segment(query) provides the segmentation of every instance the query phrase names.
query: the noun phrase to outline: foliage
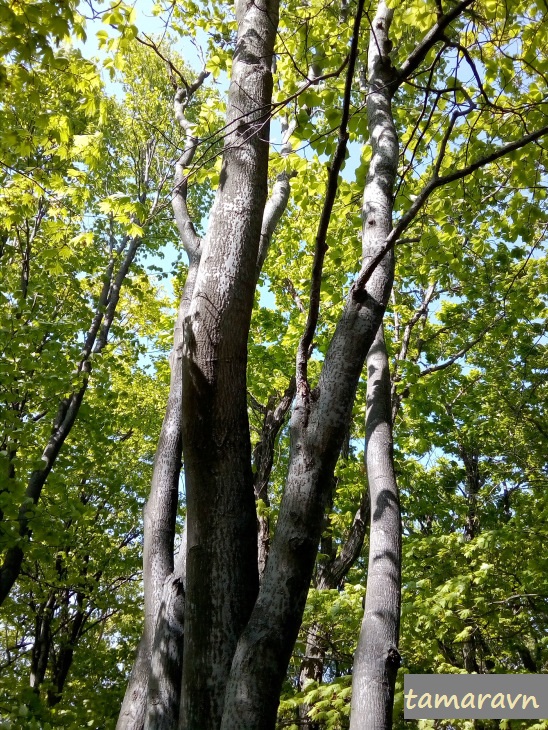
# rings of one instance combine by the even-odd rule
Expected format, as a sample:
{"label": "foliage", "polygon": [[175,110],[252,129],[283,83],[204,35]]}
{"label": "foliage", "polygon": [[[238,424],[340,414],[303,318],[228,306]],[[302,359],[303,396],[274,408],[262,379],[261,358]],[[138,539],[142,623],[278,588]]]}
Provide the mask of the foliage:
{"label": "foliage", "polygon": [[[182,62],[193,42],[202,46],[208,79],[187,113],[202,143],[189,172],[190,210],[201,231],[219,178],[226,79],[232,64],[235,19],[223,2],[155,4],[153,13],[170,25],[167,39],[139,35],[136,14],[123,4],[112,4],[98,34],[108,75],[123,82],[123,98],[107,95],[96,65],[59,42],[86,34],[74,3],[0,3],[1,42],[0,178],[0,507],[3,549],[20,541],[18,517],[29,475],[39,462],[60,402],[83,383],[78,367],[85,334],[92,323],[108,266],[122,261],[115,249],[122,239],[143,241],[125,285],[106,347],[92,359],[92,377],[78,419],[32,515],[32,530],[20,583],[2,610],[0,717],[18,727],[112,727],[139,634],[140,514],[147,491],[167,385],[166,355],[175,305],[158,280],[176,273],[173,289],[179,294],[187,263],[168,273],[161,266],[162,252],[179,248],[169,209],[173,168],[183,142],[172,114],[173,84],[196,75]],[[548,539],[546,385],[546,152],[540,139],[432,192],[398,244],[396,285],[385,323],[394,384],[396,454],[404,520],[403,672],[547,671],[547,564],[542,547]],[[344,82],[343,68],[352,26],[352,5],[286,1],[279,30],[269,182],[283,171],[293,173],[290,204],[276,232],[259,284],[249,340],[248,384],[253,445],[261,438],[263,406],[278,400],[289,384],[309,301],[311,259],[332,154],[336,146]],[[418,71],[399,91],[393,108],[401,146],[395,220],[400,220],[431,180],[463,168],[546,124],[546,9],[539,3],[477,1],[465,21],[455,22]],[[341,587],[311,592],[280,706],[279,727],[292,727],[303,704],[319,728],[347,728],[352,657],[360,622],[366,567],[359,559]],[[327,238],[329,248],[321,288],[321,314],[309,373],[316,378],[361,256],[360,201],[370,156],[363,88],[356,84],[352,94],[347,157]],[[335,552],[344,544],[364,487],[363,461],[365,381],[358,388],[349,437],[350,457],[340,463],[324,536]],[[437,3],[410,0],[395,7],[392,62],[399,68],[437,18]],[[327,650],[322,684],[299,687],[299,673],[310,627],[320,627]],[[287,466],[289,435],[283,428],[277,444],[266,513],[275,524]],[[36,676],[40,627],[47,627],[52,646],[42,678],[29,688],[29,675]],[[56,698],[55,671],[67,646],[75,651],[60,702]],[[281,134],[290,124],[290,150],[282,148]],[[403,722],[400,681],[395,723]],[[303,76],[326,78],[303,86]]]}
{"label": "foliage", "polygon": [[[173,128],[166,95],[157,115],[144,124],[138,103],[154,89],[155,58],[148,59],[149,76],[133,86],[125,104],[105,95],[97,68],[77,52],[67,51],[62,65],[7,65],[11,82],[3,97],[1,146],[0,313],[0,506],[2,551],[22,542],[26,549],[22,577],[2,609],[0,717],[14,727],[102,727],[114,723],[124,687],[119,678],[130,670],[140,614],[141,515],[150,480],[152,461],[166,396],[167,370],[165,359],[172,327],[173,297],[161,288],[160,279],[179,273],[160,266],[164,248],[177,242],[162,200],[171,177],[173,146],[152,131]],[[82,385],[81,357],[87,333],[98,315],[106,315],[100,292],[123,261],[128,242],[139,239],[147,234],[121,287],[117,311],[103,345],[92,354],[92,374],[77,419],[30,519],[31,540],[23,543],[18,531],[28,477],[41,463],[41,453],[66,398]],[[135,63],[143,62],[146,53],[138,48]]]}

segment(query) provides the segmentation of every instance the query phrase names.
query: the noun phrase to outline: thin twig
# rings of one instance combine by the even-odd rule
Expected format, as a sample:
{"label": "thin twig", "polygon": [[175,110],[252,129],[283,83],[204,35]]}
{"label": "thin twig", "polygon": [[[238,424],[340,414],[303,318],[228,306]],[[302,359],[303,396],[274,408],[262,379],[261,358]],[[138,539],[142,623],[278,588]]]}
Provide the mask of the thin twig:
{"label": "thin twig", "polygon": [[324,260],[328,247],[326,241],[329,224],[338,187],[338,178],[345,156],[349,135],[347,127],[349,118],[352,85],[358,52],[360,29],[364,6],[364,0],[359,0],[354,23],[346,77],[341,119],[337,147],[330,167],[324,204],[317,231],[314,258],[311,277],[311,286],[309,310],[304,332],[298,347],[296,368],[297,392],[302,396],[307,398],[309,391],[307,366],[309,355],[319,316],[320,292]]}

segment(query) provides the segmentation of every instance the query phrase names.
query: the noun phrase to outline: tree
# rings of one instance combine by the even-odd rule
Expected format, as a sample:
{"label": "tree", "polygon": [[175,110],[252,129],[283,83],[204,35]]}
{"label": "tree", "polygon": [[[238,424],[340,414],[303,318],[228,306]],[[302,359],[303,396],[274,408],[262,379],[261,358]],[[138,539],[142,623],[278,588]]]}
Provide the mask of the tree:
{"label": "tree", "polygon": [[[404,13],[391,38],[392,13],[381,2],[371,23],[366,82],[366,122],[371,148],[363,205],[362,267],[351,284],[337,324],[317,368],[316,387],[309,380],[309,363],[317,326],[329,224],[349,136],[348,129],[363,6],[344,11],[351,29],[347,55],[322,56],[310,18],[302,24],[306,29],[302,55],[283,45],[279,46],[295,65],[310,52],[312,69],[292,98],[298,97],[308,120],[320,95],[303,97],[309,88],[345,72],[340,114],[336,114],[337,144],[322,147],[324,153],[332,152],[318,224],[310,282],[308,313],[297,351],[296,385],[290,425],[291,441],[285,485],[266,565],[258,587],[255,508],[246,391],[248,340],[261,241],[268,222],[259,223],[265,210],[272,61],[279,8],[272,3],[236,8],[237,28],[231,72],[220,182],[204,239],[197,238],[184,205],[187,185],[176,178],[175,215],[195,275],[187,286],[182,322],[183,344],[176,334],[176,348],[182,347],[182,434],[187,502],[185,566],[178,578],[178,591],[185,599],[177,630],[182,660],[180,727],[274,727],[279,694],[302,617],[336,465],[348,425],[363,363],[378,331],[393,283],[393,247],[412,223],[418,232],[435,216],[441,197],[432,195],[445,185],[454,193],[456,183],[542,138],[548,131],[536,96],[528,96],[539,68],[529,63],[527,42],[543,11],[527,19],[518,5],[506,11],[469,2]],[[370,569],[364,628],[366,649],[358,651],[354,668],[354,707],[352,724],[385,727],[390,721],[391,700],[398,663],[399,508],[393,477],[374,497],[371,526],[394,537],[379,549],[391,556],[378,577],[378,595]],[[387,374],[370,395],[368,466],[371,483],[375,482],[376,463],[391,463],[391,419]],[[399,201],[417,190],[393,227],[392,210],[398,164],[398,132],[391,106],[401,86],[424,91],[424,103],[405,133],[404,172],[398,187]],[[119,727],[141,726],[145,712],[137,707],[146,692],[130,685]],[[159,607],[159,584],[171,585],[172,552],[164,555],[164,570],[153,578],[145,573],[145,588]],[[366,696],[360,679],[380,664],[387,668],[373,684],[389,701]],[[489,60],[498,54],[520,67],[519,82],[512,84]],[[149,698],[148,727],[160,726],[165,716],[160,697]],[[515,56],[507,52],[518,28],[523,31],[524,45]],[[370,388],[375,385],[375,350],[386,359],[381,337],[371,355]],[[378,615],[382,604],[388,618],[374,628],[366,618]],[[495,112],[501,118],[497,129],[486,127],[486,115]],[[322,24],[333,22],[338,11],[321,8]],[[528,124],[524,127],[517,98],[528,108]],[[514,97],[510,105],[496,98],[510,88]],[[441,212],[442,225],[452,234],[458,230]],[[155,463],[162,465],[166,450],[161,440]],[[165,624],[166,601],[155,612]],[[395,590],[386,595],[383,584],[392,579]],[[381,433],[380,420],[387,430],[377,446],[374,436]],[[227,63],[216,54],[210,67]],[[185,102],[192,86],[184,81]],[[151,637],[145,665],[150,665]],[[171,552],[171,531],[165,545]],[[192,152],[199,141],[192,135]]]}
{"label": "tree", "polygon": [[[122,625],[128,640],[139,597],[140,514],[151,469],[151,445],[156,436],[158,414],[164,407],[163,392],[166,370],[156,359],[164,353],[167,298],[146,259],[170,242],[170,218],[155,213],[171,162],[164,157],[165,144],[144,128],[137,113],[139,95],[148,99],[154,82],[154,63],[121,103],[105,96],[96,66],[67,49],[44,67],[34,60],[5,65],[9,84],[3,96],[1,270],[0,330],[1,334],[0,396],[2,403],[0,438],[0,541],[3,585],[2,650],[2,719],[15,718],[23,707],[29,722],[82,726],[114,713],[122,689],[116,679],[131,650],[116,638]],[[148,119],[163,127],[169,92]],[[104,691],[100,700],[89,705],[93,695],[92,676]],[[90,646],[96,661],[84,666]]]}
{"label": "tree", "polygon": [[[544,507],[539,489],[544,425],[541,403],[545,290],[530,294],[540,263],[545,222],[542,141],[548,132],[542,88],[545,65],[536,52],[545,27],[543,7],[466,0],[459,3],[408,3],[393,9],[355,4],[237,3],[235,20],[224,5],[199,6],[191,0],[166,7],[170,30],[209,48],[203,71],[189,71],[161,36],[138,35],[129,11],[117,5],[104,18],[121,36],[102,40],[117,55],[107,61],[112,72],[136,42],[165,65],[165,90],[172,86],[176,122],[173,182],[168,196],[189,265],[174,332],[168,405],[158,444],[144,526],[144,629],[117,727],[274,728],[281,694],[281,721],[347,728],[350,668],[352,664],[351,727],[389,727],[399,664],[400,533],[399,477],[404,519],[404,653],[421,670],[445,665],[461,671],[490,670],[497,645],[506,659],[498,666],[542,667],[539,596],[530,595],[540,567],[533,561],[518,583],[500,581],[504,571],[494,558]],[[488,595],[506,607],[514,644],[494,635],[486,606]],[[503,411],[506,423],[519,424],[519,445],[489,436]],[[205,226],[205,205],[188,206],[199,182],[216,190]],[[359,464],[359,439],[364,437],[371,524],[367,539],[364,528],[366,480]],[[185,528],[176,541],[177,494],[184,465]],[[415,639],[408,611],[418,611],[429,640],[424,647]],[[280,119],[280,152],[269,140],[270,119]],[[226,99],[211,90],[211,81],[231,76]],[[365,610],[356,656],[360,607],[366,577]],[[327,612],[349,611],[339,629]],[[359,555],[363,541],[370,547],[368,570]],[[355,171],[350,170],[356,146],[365,146]],[[522,380],[502,376],[519,363]],[[260,303],[269,288],[277,310]],[[530,512],[520,491],[537,496]],[[299,146],[303,142],[314,150],[310,161]],[[533,620],[522,621],[529,598]],[[528,455],[526,443],[533,437],[538,446]],[[308,680],[331,681],[320,690]],[[134,65],[130,84],[140,83]],[[306,608],[311,580],[316,587]]]}

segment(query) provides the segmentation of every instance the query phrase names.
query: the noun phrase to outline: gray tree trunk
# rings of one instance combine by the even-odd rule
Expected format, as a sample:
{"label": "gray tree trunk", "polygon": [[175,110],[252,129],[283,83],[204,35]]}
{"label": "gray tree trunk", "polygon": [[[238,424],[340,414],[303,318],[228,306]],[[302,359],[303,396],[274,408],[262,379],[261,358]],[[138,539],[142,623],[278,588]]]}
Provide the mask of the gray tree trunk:
{"label": "gray tree trunk", "polygon": [[[364,616],[354,663],[350,728],[354,730],[388,730],[391,726],[394,687],[399,661],[398,645],[401,590],[401,524],[399,502],[393,462],[393,452],[389,365],[381,324],[367,359],[367,393],[366,460],[371,510],[369,562]],[[366,191],[373,213],[380,206],[389,227],[384,236],[391,232],[392,192],[397,169],[398,143],[391,107],[395,76],[388,54],[390,50],[389,31],[393,12],[381,0],[372,24],[368,58],[368,83],[367,114],[373,147],[377,146],[379,165],[371,163]],[[369,243],[364,239],[365,248]]]}
{"label": "gray tree trunk", "polygon": [[[143,574],[145,613],[143,631],[117,723],[116,730],[142,730],[147,713],[148,684],[151,670],[151,661],[155,632],[161,605],[164,611],[178,609],[179,603],[172,593],[182,589],[183,576],[178,573],[174,576],[173,554],[179,483],[182,455],[182,368],[184,333],[184,321],[190,307],[201,254],[201,243],[189,217],[186,202],[187,192],[185,169],[192,161],[197,143],[183,114],[191,98],[190,92],[180,90],[175,94],[174,109],[175,115],[185,133],[185,148],[175,167],[173,209],[181,240],[189,259],[189,270],[179,305],[174,331],[173,346],[170,358],[170,386],[166,410],[155,455],[150,495],[144,510],[144,533]],[[178,626],[178,617],[164,617],[164,623]],[[191,89],[196,90],[205,78],[201,75]],[[164,596],[164,585],[170,575],[173,579]],[[164,715],[173,709],[166,708],[158,713]]]}
{"label": "gray tree trunk", "polygon": [[367,386],[366,458],[371,510],[369,561],[364,615],[354,662],[350,729],[355,730],[391,730],[395,681],[400,662],[398,648],[401,594],[401,523],[399,501],[393,459],[389,363],[381,325],[367,359],[368,380]]}
{"label": "gray tree trunk", "polygon": [[147,711],[144,730],[171,730],[176,727],[180,709],[180,692],[183,660],[186,559],[187,548],[185,528],[183,535],[174,570],[165,580],[161,604],[159,609],[152,648],[147,698]]}
{"label": "gray tree trunk", "polygon": [[[379,329],[393,282],[393,246],[435,187],[474,172],[480,162],[444,177],[434,177],[392,229],[393,192],[398,159],[398,144],[391,111],[392,95],[405,78],[414,73],[447,27],[473,0],[465,0],[443,16],[416,47],[397,73],[390,65],[388,32],[392,14],[381,1],[371,29],[367,106],[372,155],[363,204],[363,265],[351,289],[325,358],[317,388],[308,387],[306,364],[317,318],[322,262],[327,249],[325,235],[348,134],[343,122],[331,171],[314,264],[311,315],[299,351],[296,397],[290,424],[291,440],[288,474],[274,540],[266,562],[268,530],[262,526],[264,576],[258,594],[257,535],[246,397],[247,339],[256,280],[269,230],[260,226],[265,205],[268,156],[268,111],[272,92],[271,65],[277,18],[276,0],[261,0],[253,5],[237,0],[238,37],[228,101],[227,134],[220,181],[197,274],[193,298],[184,321],[182,434],[186,476],[188,539],[185,608],[183,673],[179,727],[188,730],[274,729],[280,690],[304,609],[336,463],[350,416],[359,377],[367,354]],[[363,2],[359,3],[348,68],[343,119],[347,116]],[[383,458],[391,459],[390,439],[371,451],[371,474],[375,477]],[[391,403],[389,397],[370,409],[378,420],[371,436],[385,433],[378,411]],[[392,503],[382,509],[383,518],[393,517]],[[396,659],[397,634],[390,657]],[[386,723],[388,707],[377,721]],[[497,159],[503,150],[481,162]],[[374,510],[372,523],[381,519]],[[372,503],[381,506],[378,493]],[[386,421],[391,439],[389,411]],[[399,540],[399,527],[391,536]],[[194,231],[187,220],[184,230]],[[514,143],[504,150],[518,149]]]}
{"label": "gray tree trunk", "polygon": [[219,730],[226,684],[238,638],[250,615],[258,591],[257,534],[246,391],[247,341],[256,282],[256,274],[267,188],[269,113],[272,91],[272,58],[278,20],[278,8],[276,0],[259,0],[252,4],[239,0],[236,4],[238,33],[228,97],[227,128],[220,183],[211,213],[192,301],[186,321],[183,366],[183,443],[187,497],[188,542],[184,653],[180,725],[184,730]]}
{"label": "gray tree trunk", "polygon": [[[299,629],[313,569],[335,465],[347,429],[357,385],[366,355],[378,330],[390,293],[393,277],[393,256],[388,252],[368,278],[366,288],[352,287],[325,359],[318,385],[311,393],[298,388],[290,425],[291,443],[289,470],[275,534],[256,605],[236,650],[226,694],[222,730],[274,728],[279,694],[293,646]],[[381,250],[391,229],[392,198],[398,158],[398,146],[390,109],[390,92],[385,83],[385,70],[388,50],[386,45],[380,45],[386,53],[381,60],[378,52],[368,103],[373,154],[363,205],[364,270]]]}
{"label": "gray tree trunk", "polygon": [[181,444],[182,388],[181,370],[184,316],[188,310],[197,270],[198,258],[194,256],[191,260],[174,331],[174,344],[170,359],[171,372],[169,396],[154,463],[151,490],[144,512],[144,542],[143,565],[145,605],[145,619],[143,632],[117,724],[117,730],[141,730],[145,724],[148,684],[151,667],[151,657],[155,630],[164,589],[164,583],[173,571],[173,548],[182,452]]}

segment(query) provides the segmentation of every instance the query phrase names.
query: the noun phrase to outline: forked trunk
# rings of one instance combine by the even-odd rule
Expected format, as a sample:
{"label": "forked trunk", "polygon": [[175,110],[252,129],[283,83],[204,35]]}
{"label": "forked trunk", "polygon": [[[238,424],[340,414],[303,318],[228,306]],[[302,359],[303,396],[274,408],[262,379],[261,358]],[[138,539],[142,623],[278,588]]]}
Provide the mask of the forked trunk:
{"label": "forked trunk", "polygon": [[[309,393],[305,387],[298,389],[290,425],[291,445],[288,474],[273,542],[256,604],[237,647],[226,692],[222,729],[268,730],[275,727],[280,690],[300,625],[312,574],[335,466],[349,422],[356,389],[365,359],[382,319],[393,282],[393,254],[389,251],[368,278],[366,288],[352,286],[339,322],[327,352],[317,387]],[[392,74],[389,62],[387,37],[379,43],[372,37],[372,92],[368,96],[368,111],[373,152],[364,197],[363,213],[364,271],[380,252],[391,229],[393,191],[398,159],[397,138],[390,109]],[[387,33],[390,17],[386,6],[380,5],[385,17]],[[382,22],[378,13],[374,23]]]}

